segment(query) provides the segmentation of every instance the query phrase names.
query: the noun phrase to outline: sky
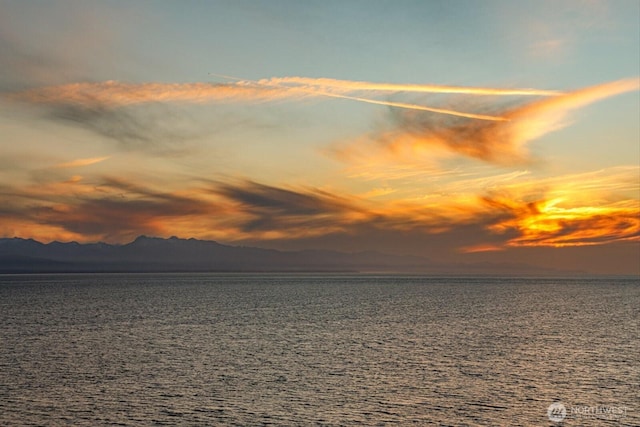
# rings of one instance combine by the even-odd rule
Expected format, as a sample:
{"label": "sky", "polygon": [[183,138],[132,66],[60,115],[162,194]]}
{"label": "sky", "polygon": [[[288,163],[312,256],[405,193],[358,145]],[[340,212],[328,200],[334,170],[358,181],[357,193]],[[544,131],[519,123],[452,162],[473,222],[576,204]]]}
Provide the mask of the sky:
{"label": "sky", "polygon": [[640,274],[640,3],[636,1],[332,1],[48,1],[0,0],[0,236],[62,241],[127,243],[139,235],[207,239],[227,244],[291,250],[324,249],[418,255],[446,265],[529,265],[541,268],[604,274]]}

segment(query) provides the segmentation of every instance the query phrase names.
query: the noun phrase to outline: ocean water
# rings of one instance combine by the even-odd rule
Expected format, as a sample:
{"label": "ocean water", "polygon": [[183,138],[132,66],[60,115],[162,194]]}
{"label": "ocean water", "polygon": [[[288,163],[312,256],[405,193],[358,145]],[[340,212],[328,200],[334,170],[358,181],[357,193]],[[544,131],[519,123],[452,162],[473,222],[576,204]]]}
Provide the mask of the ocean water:
{"label": "ocean water", "polygon": [[[138,426],[143,425],[301,425],[448,425],[453,426],[640,425],[640,282],[638,278],[467,278],[406,276],[210,274],[115,275],[0,275],[0,425]],[[567,415],[561,423],[553,422],[546,411],[553,402],[562,402]]]}

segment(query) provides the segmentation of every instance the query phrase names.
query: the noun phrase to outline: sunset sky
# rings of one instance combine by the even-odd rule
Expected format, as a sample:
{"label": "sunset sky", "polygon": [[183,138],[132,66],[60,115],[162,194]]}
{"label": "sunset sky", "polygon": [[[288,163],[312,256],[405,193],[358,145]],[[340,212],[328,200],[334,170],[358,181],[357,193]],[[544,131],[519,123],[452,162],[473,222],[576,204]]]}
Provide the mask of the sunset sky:
{"label": "sunset sky", "polygon": [[509,263],[596,273],[640,274],[640,3],[636,1],[209,1],[0,1],[0,236],[62,241],[127,243],[139,235],[208,239],[228,244],[292,250],[304,249],[375,250],[388,253],[418,255],[446,264]]}

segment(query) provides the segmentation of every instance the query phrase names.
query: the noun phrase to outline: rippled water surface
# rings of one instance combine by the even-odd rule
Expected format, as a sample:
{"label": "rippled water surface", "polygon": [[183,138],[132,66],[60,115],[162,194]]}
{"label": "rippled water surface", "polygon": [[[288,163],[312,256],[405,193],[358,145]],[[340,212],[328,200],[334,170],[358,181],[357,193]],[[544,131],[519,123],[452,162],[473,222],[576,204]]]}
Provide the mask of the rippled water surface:
{"label": "rippled water surface", "polygon": [[[452,278],[338,275],[78,275],[0,276],[0,425],[411,425],[553,425],[546,413],[551,402],[562,401],[569,413],[562,425],[640,425],[640,284],[637,278],[584,279]],[[571,415],[571,407],[624,407],[624,417]]]}

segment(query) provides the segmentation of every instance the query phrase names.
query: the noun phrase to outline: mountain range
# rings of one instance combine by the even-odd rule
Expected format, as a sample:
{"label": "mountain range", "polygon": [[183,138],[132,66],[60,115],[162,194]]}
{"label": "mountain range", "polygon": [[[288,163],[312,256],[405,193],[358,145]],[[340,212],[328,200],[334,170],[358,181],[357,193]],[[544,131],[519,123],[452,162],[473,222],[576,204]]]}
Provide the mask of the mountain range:
{"label": "mountain range", "polygon": [[391,255],[370,251],[354,253],[345,253],[337,251],[311,250],[289,252],[251,247],[228,246],[212,241],[171,237],[167,239],[141,236],[126,245],[99,243],[81,244],[76,242],[53,242],[46,244],[31,239],[11,238],[0,238],[0,273],[65,272],[136,272],[223,271],[253,272],[264,271],[406,271],[424,270],[429,260],[420,257]]}
{"label": "mountain range", "polygon": [[61,242],[42,243],[32,239],[12,238],[0,238],[0,273],[54,273],[107,272],[372,272],[458,274],[553,275],[575,274],[580,272],[546,269],[521,263],[471,263],[443,264],[435,263],[424,257],[408,255],[395,255],[374,251],[355,252],[351,253],[327,250],[283,251],[252,247],[226,245],[213,241],[172,237],[167,239],[155,237],[140,236],[131,242],[124,244]]}

